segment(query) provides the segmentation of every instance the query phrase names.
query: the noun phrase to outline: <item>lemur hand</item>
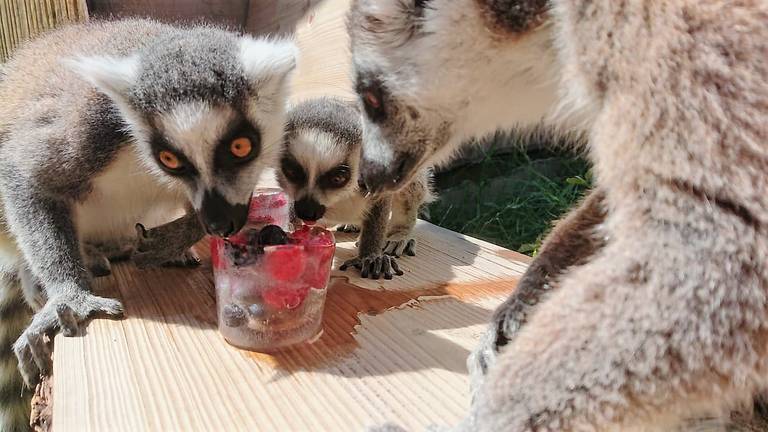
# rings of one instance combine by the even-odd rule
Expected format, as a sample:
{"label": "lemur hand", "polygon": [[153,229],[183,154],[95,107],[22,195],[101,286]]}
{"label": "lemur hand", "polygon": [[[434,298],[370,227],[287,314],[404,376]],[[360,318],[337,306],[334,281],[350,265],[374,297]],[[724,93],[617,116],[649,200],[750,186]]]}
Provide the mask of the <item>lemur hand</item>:
{"label": "lemur hand", "polygon": [[18,361],[18,367],[26,385],[32,388],[38,381],[40,374],[45,375],[51,372],[51,353],[47,337],[52,337],[57,330],[61,330],[64,336],[73,336],[77,334],[79,329],[79,323],[96,314],[105,314],[111,316],[121,316],[123,312],[123,306],[119,300],[100,297],[84,291],[77,291],[49,299],[40,311],[35,314],[31,323],[13,345],[13,349]]}
{"label": "lemur hand", "polygon": [[191,213],[179,219],[152,229],[148,230],[141,224],[136,224],[137,241],[136,249],[132,257],[134,263],[140,268],[163,266],[170,266],[193,267],[200,264],[200,260],[190,248],[204,236],[204,231],[195,214]]}
{"label": "lemur hand", "polygon": [[344,271],[350,267],[355,267],[361,271],[361,277],[365,278],[378,279],[383,275],[385,279],[390,280],[395,275],[399,276],[405,274],[400,269],[395,258],[384,254],[376,254],[363,257],[359,257],[348,260],[340,266],[340,270]]}

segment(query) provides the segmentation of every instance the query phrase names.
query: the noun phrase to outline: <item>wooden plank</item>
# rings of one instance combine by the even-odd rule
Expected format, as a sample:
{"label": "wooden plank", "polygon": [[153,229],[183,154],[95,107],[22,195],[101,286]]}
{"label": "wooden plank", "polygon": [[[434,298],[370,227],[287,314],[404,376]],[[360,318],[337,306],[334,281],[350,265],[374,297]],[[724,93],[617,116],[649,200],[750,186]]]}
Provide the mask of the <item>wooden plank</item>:
{"label": "wooden plank", "polygon": [[294,76],[292,91],[292,102],[314,97],[331,95],[350,100],[355,97],[350,77],[351,67],[351,56],[349,52],[349,41],[345,26],[345,17],[350,5],[350,0],[326,0],[319,3],[306,14],[296,27],[295,37],[301,52],[297,70]]}
{"label": "wooden plank", "polygon": [[[457,422],[469,405],[468,382],[465,359],[481,335],[492,311],[511,291],[529,260],[496,246],[439,228],[424,221],[417,225],[418,256],[400,259],[406,275],[391,281],[362,280],[353,273],[333,271],[326,309],[323,336],[315,343],[268,355],[241,351],[227,344],[217,332],[211,269],[206,257],[202,269],[164,269],[140,271],[129,264],[117,265],[112,277],[97,280],[96,291],[123,299],[128,314],[124,320],[95,320],[88,326],[86,336],[70,338],[56,337],[53,382],[53,431],[71,431],[244,430],[273,431],[350,431],[390,420],[418,430],[430,423]],[[352,237],[341,235],[335,265],[356,253]]]}

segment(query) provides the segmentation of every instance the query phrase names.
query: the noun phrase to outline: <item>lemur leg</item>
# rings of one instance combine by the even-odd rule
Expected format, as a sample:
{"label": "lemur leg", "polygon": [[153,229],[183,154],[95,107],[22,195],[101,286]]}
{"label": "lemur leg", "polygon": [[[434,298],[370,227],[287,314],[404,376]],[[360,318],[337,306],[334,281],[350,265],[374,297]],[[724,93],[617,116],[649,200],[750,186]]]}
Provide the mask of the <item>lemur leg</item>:
{"label": "lemur leg", "polygon": [[[766,383],[765,341],[768,334],[763,320],[766,304],[762,266],[748,248],[728,255],[707,234],[713,230],[698,226],[688,230],[661,223],[649,228],[634,225],[620,240],[611,238],[600,254],[560,278],[560,289],[553,292],[501,354],[479,391],[465,429],[475,431],[677,430],[681,418],[697,418],[723,408],[723,401],[744,402]],[[732,230],[716,241],[729,245],[746,235],[748,230]],[[644,242],[644,248],[633,247]]]}
{"label": "lemur leg", "polygon": [[[2,190],[8,227],[16,240],[31,271],[44,288],[47,300],[44,306],[34,316],[31,323],[12,347],[19,361],[19,368],[26,383],[31,386],[37,382],[40,373],[50,371],[50,356],[44,343],[44,335],[60,330],[66,335],[74,335],[78,329],[78,323],[97,313],[105,313],[109,315],[121,315],[123,310],[122,305],[118,300],[99,297],[90,293],[89,275],[84,265],[74,224],[70,218],[71,210],[68,203],[50,198],[42,194],[32,194],[35,188],[19,179],[18,183],[7,185]],[[59,318],[63,313],[64,319]]]}
{"label": "lemur leg", "polygon": [[389,195],[380,199],[373,204],[366,217],[363,224],[359,241],[358,257],[347,261],[339,269],[343,271],[350,267],[354,267],[361,270],[361,277],[366,278],[378,279],[383,275],[385,279],[392,279],[394,275],[402,275],[403,273],[399,268],[395,258],[384,254],[383,249],[386,230],[390,212],[392,199]]}
{"label": "lemur leg", "polygon": [[601,190],[594,190],[588,194],[582,203],[557,224],[547,237],[538,254],[520,280],[514,293],[502,304],[495,311],[488,330],[480,344],[468,358],[468,368],[470,372],[472,388],[476,390],[481,383],[483,377],[501,349],[508,344],[526,321],[528,316],[553,288],[552,280],[566,271],[570,267],[584,263],[603,247],[604,241],[597,227],[606,218],[603,204],[604,196]]}
{"label": "lemur leg", "polygon": [[418,213],[421,206],[428,194],[426,182],[414,181],[403,191],[398,193],[393,197],[391,218],[390,218],[384,250],[385,254],[392,255],[399,258],[403,254],[414,257],[416,241],[411,236],[418,217]]}
{"label": "lemur leg", "polygon": [[200,265],[200,259],[190,248],[205,236],[204,229],[194,211],[189,210],[185,216],[163,225],[147,230],[141,224],[137,224],[137,246],[132,258],[136,265],[141,268],[165,265],[188,267]]}

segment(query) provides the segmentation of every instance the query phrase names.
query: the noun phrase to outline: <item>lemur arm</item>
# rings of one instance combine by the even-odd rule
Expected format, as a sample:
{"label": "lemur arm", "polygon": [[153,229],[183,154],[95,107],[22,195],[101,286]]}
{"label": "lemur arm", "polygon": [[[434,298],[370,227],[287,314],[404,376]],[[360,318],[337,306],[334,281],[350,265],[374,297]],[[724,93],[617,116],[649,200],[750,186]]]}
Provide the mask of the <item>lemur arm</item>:
{"label": "lemur arm", "polygon": [[189,208],[187,214],[173,221],[148,230],[141,224],[136,224],[137,238],[136,248],[132,258],[137,267],[142,268],[164,265],[178,265],[187,266],[199,264],[199,260],[189,249],[204,237],[205,233],[197,214]]}
{"label": "lemur arm", "polygon": [[552,281],[571,267],[585,262],[603,247],[604,240],[595,229],[605,220],[604,195],[600,189],[590,192],[579,206],[570,212],[565,218],[558,222],[543,244],[539,253],[520,280],[514,293],[495,310],[490,327],[481,344],[469,357],[468,364],[472,378],[473,388],[477,388],[490,365],[494,363],[495,357],[502,348],[509,343],[526,321],[528,316],[552,289],[556,288]]}
{"label": "lemur arm", "polygon": [[419,211],[422,205],[427,201],[427,197],[431,195],[428,189],[428,179],[425,174],[423,181],[414,181],[403,191],[396,194],[392,200],[392,208],[391,217],[388,224],[386,242],[384,248],[384,253],[398,257],[402,255],[415,256],[415,249],[416,241],[412,236],[412,232],[417,220]]}
{"label": "lemur arm", "polygon": [[375,201],[368,212],[362,226],[358,249],[358,257],[349,260],[342,264],[339,270],[345,270],[349,267],[355,267],[361,270],[361,277],[366,278],[379,279],[383,273],[384,279],[392,279],[394,275],[402,275],[403,273],[399,268],[395,258],[384,254],[383,250],[392,202],[392,196],[385,196]]}
{"label": "lemur arm", "polygon": [[75,227],[71,217],[71,203],[64,198],[57,199],[41,191],[22,176],[17,176],[14,182],[3,183],[2,195],[8,226],[33,274],[44,288],[47,299],[46,304],[35,314],[31,323],[12,347],[19,360],[19,368],[27,385],[34,386],[40,373],[45,373],[50,370],[50,354],[42,336],[59,328],[66,336],[77,333],[79,322],[96,313],[105,313],[109,315],[120,315],[123,309],[119,301],[96,296],[90,293],[90,280],[81,255]]}

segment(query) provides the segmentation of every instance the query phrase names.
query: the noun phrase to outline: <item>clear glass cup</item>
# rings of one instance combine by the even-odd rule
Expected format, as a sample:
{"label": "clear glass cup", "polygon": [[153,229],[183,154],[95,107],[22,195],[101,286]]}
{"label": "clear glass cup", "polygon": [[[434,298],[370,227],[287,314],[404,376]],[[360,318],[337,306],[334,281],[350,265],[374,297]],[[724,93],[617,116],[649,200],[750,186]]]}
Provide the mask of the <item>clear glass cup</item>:
{"label": "clear glass cup", "polygon": [[335,248],[335,241],[331,232],[322,228],[304,226],[293,232],[288,232],[288,244],[261,246],[259,240],[259,232],[264,226],[278,222],[288,225],[290,204],[283,193],[256,191],[250,211],[254,218],[243,231],[228,239],[214,238],[211,244],[217,302],[219,331],[229,343],[238,347],[258,351],[270,351],[314,339],[320,334],[325,300]]}

